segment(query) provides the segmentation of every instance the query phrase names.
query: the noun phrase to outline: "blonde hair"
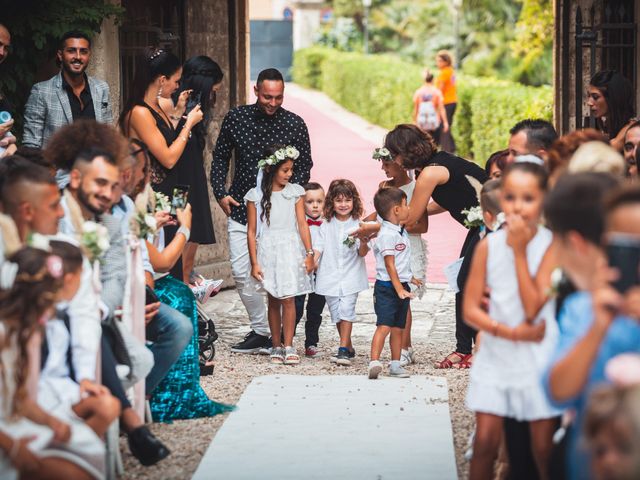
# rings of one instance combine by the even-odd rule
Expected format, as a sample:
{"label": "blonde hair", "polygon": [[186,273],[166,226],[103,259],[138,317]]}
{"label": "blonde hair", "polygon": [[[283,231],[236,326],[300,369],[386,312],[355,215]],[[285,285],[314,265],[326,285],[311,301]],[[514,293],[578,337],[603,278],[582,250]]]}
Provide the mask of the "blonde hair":
{"label": "blonde hair", "polygon": [[621,176],[625,175],[626,167],[623,157],[614,149],[605,143],[598,141],[591,141],[585,143],[578,148],[570,159],[567,170],[569,173],[590,172],[596,172],[607,173]]}

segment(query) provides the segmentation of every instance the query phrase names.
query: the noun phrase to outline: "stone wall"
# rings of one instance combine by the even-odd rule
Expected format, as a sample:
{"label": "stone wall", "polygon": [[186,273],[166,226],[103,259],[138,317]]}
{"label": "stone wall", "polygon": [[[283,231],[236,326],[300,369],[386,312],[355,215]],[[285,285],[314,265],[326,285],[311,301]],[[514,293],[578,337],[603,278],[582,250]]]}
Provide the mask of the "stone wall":
{"label": "stone wall", "polygon": [[[246,103],[248,96],[248,54],[249,36],[247,0],[185,0],[184,16],[185,38],[185,58],[201,54],[209,56],[219,63],[225,74],[222,88],[218,93],[213,119],[209,127],[209,137],[205,153],[205,168],[208,177],[211,163],[211,152],[225,114],[232,107]],[[120,56],[118,27],[111,21],[104,21],[101,32],[94,40],[93,53],[90,74],[103,79],[109,83],[116,119],[120,109]],[[217,244],[200,248],[196,260],[197,270],[208,277],[225,278],[225,286],[233,286],[228,254],[226,224],[227,220],[210,191],[211,204]]]}

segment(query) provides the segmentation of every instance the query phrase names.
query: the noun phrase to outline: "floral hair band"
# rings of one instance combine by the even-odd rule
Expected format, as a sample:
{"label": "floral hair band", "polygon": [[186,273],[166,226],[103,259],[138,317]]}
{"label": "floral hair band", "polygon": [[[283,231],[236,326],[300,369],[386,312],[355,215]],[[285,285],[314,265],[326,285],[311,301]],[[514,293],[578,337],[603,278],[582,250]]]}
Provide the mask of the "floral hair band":
{"label": "floral hair band", "polygon": [[394,160],[390,152],[387,148],[383,147],[379,148],[375,148],[372,154],[372,158],[376,160],[385,161],[390,161]]}
{"label": "floral hair band", "polygon": [[281,162],[287,159],[290,159],[294,161],[299,157],[299,151],[293,146],[287,146],[278,150],[273,154],[264,159],[260,160],[258,163],[258,168],[263,169],[267,166],[271,166],[276,165]]}

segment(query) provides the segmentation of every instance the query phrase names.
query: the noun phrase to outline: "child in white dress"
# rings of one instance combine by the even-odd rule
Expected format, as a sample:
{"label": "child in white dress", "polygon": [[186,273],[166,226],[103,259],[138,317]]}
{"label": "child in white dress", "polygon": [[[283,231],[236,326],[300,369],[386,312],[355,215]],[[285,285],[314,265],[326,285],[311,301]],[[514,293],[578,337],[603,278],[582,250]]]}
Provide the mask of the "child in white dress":
{"label": "child in white dress", "polygon": [[[409,240],[411,247],[411,268],[412,276],[418,282],[410,284],[411,291],[419,298],[423,296],[425,289],[428,250],[426,242],[421,236],[428,231],[428,217],[424,216],[417,224],[406,227],[409,234]],[[374,159],[380,160],[382,169],[385,173],[388,179],[379,184],[379,188],[386,187],[396,187],[404,191],[407,196],[407,202],[410,203],[415,187],[415,181],[402,166],[394,161],[389,151],[384,148],[377,148],[372,155]],[[412,319],[411,307],[409,309],[406,323],[403,333],[401,355],[401,366],[415,363],[415,355],[412,345],[411,335]],[[375,220],[374,216],[369,216],[366,220]]]}
{"label": "child in white dress", "polygon": [[357,319],[355,309],[358,293],[368,289],[368,280],[364,258],[369,249],[368,244],[350,236],[358,229],[363,210],[363,205],[356,187],[351,181],[344,179],[332,180],[326,196],[324,211],[325,220],[320,227],[318,242],[313,248],[321,253],[316,279],[316,293],[325,296],[332,320],[337,327],[340,337],[340,344],[336,358],[337,365],[349,366],[355,355],[351,340],[352,323]]}
{"label": "child in white dress", "polygon": [[[77,432],[73,427],[41,409],[34,398],[35,386],[31,383],[38,378],[37,363],[43,324],[53,314],[58,292],[62,286],[63,263],[60,258],[43,250],[25,247],[15,253],[0,266],[0,412],[0,479],[27,478],[72,478],[76,479],[102,478],[105,454],[103,448],[97,452],[96,464],[76,454],[72,448]],[[98,441],[98,437],[93,433],[93,438]]]}
{"label": "child in white dress", "polygon": [[[272,341],[271,362],[278,364],[298,364],[300,359],[293,345],[295,326],[295,296],[313,292],[310,273],[314,267],[314,256],[309,229],[306,219],[303,202],[305,191],[301,186],[288,183],[293,172],[293,164],[299,153],[293,146],[276,146],[267,148],[265,159],[259,162],[258,186],[250,190],[244,198],[247,205],[248,228],[247,235],[251,266],[251,278],[259,282],[268,295],[268,317]],[[284,346],[280,340],[284,334]]]}
{"label": "child in white dress", "polygon": [[[506,227],[489,235],[479,243],[474,255],[464,300],[464,320],[482,332],[482,343],[471,367],[467,401],[468,408],[476,412],[476,432],[470,469],[470,479],[491,478],[502,434],[504,417],[530,423],[532,452],[541,478],[545,478],[557,418],[561,412],[552,407],[546,399],[541,379],[557,339],[558,329],[555,321],[553,301],[548,300],[546,292],[550,283],[552,257],[549,250],[553,236],[549,230],[539,225],[547,179],[544,167],[536,163],[522,162],[511,165],[502,176],[501,206],[506,218]],[[484,309],[484,297],[487,287],[490,292],[489,312]]]}

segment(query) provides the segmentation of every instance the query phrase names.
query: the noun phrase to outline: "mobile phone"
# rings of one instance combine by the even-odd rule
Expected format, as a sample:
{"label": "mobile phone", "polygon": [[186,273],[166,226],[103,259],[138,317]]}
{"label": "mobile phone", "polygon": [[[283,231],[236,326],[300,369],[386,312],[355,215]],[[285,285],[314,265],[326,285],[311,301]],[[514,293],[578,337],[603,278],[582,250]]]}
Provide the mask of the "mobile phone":
{"label": "mobile phone", "polygon": [[146,284],[145,291],[145,305],[147,305],[159,302],[159,300],[153,289],[147,285]]}
{"label": "mobile phone", "polygon": [[173,189],[171,204],[170,214],[174,216],[176,215],[178,209],[184,209],[187,204],[189,188],[189,185],[176,185]]}
{"label": "mobile phone", "polygon": [[196,93],[192,92],[191,93],[188,99],[186,104],[184,116],[186,117],[193,109],[197,105],[201,103],[201,92]]}
{"label": "mobile phone", "polygon": [[609,261],[609,265],[617,270],[619,275],[617,280],[612,285],[621,293],[626,292],[630,287],[640,284],[640,237],[621,234],[614,234],[608,236],[606,243],[606,249]]}

